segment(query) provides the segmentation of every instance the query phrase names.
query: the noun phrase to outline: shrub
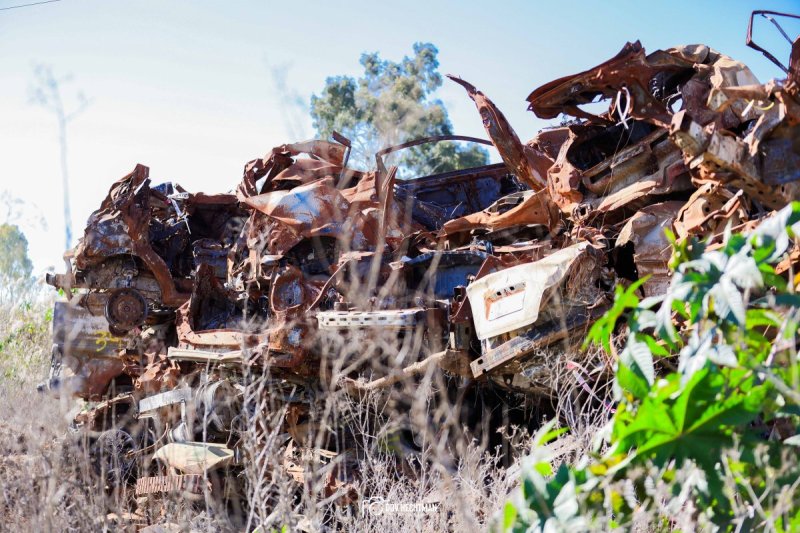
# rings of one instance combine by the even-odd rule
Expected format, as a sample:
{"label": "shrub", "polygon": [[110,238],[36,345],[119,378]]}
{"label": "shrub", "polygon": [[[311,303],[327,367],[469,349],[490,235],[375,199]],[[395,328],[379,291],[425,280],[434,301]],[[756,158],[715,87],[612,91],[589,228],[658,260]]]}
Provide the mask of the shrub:
{"label": "shrub", "polygon": [[[592,328],[586,342],[598,343],[614,356],[616,409],[612,419],[596,441],[594,451],[573,466],[562,464],[554,474],[545,444],[557,436],[550,423],[536,434],[533,453],[522,462],[521,486],[494,521],[495,530],[536,531],[630,528],[647,525],[648,529],[750,529],[784,531],[800,528],[799,490],[800,467],[795,448],[800,442],[797,432],[800,413],[800,365],[797,360],[796,341],[800,300],[787,254],[800,231],[800,203],[792,203],[747,235],[726,233],[722,245],[714,248],[696,240],[673,244],[673,279],[666,296],[640,299],[636,293],[643,280],[617,290],[614,305]],[[621,319],[628,329],[623,349],[617,353],[611,336]],[[788,279],[778,274],[788,270]]]}

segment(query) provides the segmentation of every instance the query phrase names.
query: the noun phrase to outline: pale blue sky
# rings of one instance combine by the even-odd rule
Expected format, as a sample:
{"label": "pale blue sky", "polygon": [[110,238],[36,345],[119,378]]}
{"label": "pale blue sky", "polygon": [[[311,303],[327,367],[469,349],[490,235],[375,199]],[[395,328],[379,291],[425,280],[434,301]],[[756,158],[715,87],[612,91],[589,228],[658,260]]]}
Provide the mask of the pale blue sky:
{"label": "pale blue sky", "polygon": [[[536,87],[554,78],[581,71],[615,55],[627,40],[640,40],[648,51],[680,44],[702,42],[748,64],[761,81],[781,76],[780,71],[759,54],[743,46],[748,13],[755,8],[800,12],[800,2],[688,1],[652,2],[437,2],[255,2],[234,2],[139,0],[63,0],[57,3],[0,11],[0,188],[26,201],[46,222],[46,230],[26,217],[21,221],[30,241],[30,251],[38,271],[60,263],[63,241],[59,156],[55,120],[43,110],[28,104],[28,88],[32,81],[32,64],[46,62],[57,72],[75,77],[62,89],[68,102],[80,88],[93,100],[91,106],[71,124],[69,132],[73,227],[79,237],[88,214],[98,205],[111,183],[140,163],[150,166],[153,181],[175,180],[190,190],[221,191],[231,189],[240,177],[243,164],[278,144],[313,135],[309,118],[296,118],[296,107],[287,115],[270,71],[284,67],[290,89],[305,100],[323,87],[326,76],[359,73],[359,55],[373,50],[394,61],[410,53],[414,41],[431,41],[440,49],[441,72],[458,74],[485,92],[501,108],[524,141],[546,124],[526,111],[525,97]],[[479,116],[461,88],[447,81],[437,95],[447,104],[456,133],[484,136]],[[790,50],[765,20],[759,20],[759,36],[783,60]],[[32,0],[0,0],[1,8]],[[785,24],[792,36],[800,31],[798,24]]]}

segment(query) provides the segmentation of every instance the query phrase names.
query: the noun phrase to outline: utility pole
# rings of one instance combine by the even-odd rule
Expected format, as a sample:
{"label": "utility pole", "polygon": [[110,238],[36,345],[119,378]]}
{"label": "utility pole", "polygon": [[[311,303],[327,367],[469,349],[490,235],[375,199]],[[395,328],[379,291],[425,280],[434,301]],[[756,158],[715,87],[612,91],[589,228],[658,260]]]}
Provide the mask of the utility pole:
{"label": "utility pole", "polygon": [[42,107],[53,114],[57,120],[60,149],[60,162],[62,178],[63,210],[65,229],[65,250],[72,247],[72,225],[69,187],[67,133],[67,126],[76,116],[85,110],[89,103],[83,93],[79,92],[77,96],[77,102],[73,110],[67,111],[64,105],[61,93],[61,83],[70,81],[71,77],[65,77],[59,80],[53,74],[51,67],[46,65],[38,65],[34,68],[35,84],[30,91],[30,98],[31,102]]}

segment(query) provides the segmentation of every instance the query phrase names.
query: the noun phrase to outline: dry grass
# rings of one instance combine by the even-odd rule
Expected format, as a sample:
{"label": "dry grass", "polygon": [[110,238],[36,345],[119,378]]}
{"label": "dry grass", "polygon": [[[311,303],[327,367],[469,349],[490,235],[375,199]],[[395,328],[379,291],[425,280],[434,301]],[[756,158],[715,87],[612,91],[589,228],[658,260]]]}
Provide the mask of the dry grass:
{"label": "dry grass", "polygon": [[[332,388],[320,390],[298,384],[290,391],[275,386],[273,377],[262,374],[244,375],[245,390],[238,434],[248,459],[236,474],[240,493],[232,496],[223,510],[209,499],[190,502],[178,498],[135,500],[130,487],[115,491],[101,486],[78,436],[71,433],[68,426],[81,405],[72,400],[59,400],[36,391],[36,384],[47,377],[50,361],[49,300],[31,297],[31,305],[4,306],[0,326],[0,412],[2,416],[0,448],[0,529],[23,531],[69,531],[134,530],[145,523],[176,524],[185,530],[218,531],[322,530],[375,531],[482,531],[518,481],[518,458],[528,451],[530,431],[545,417],[556,414],[576,431],[554,443],[557,461],[574,460],[584,453],[594,432],[608,415],[601,402],[610,391],[585,384],[600,381],[585,357],[555,352],[541,355],[553,364],[550,384],[562,393],[531,406],[522,396],[504,392],[490,400],[431,367],[427,373],[392,389],[355,397],[335,385],[354,368],[377,374],[398,363],[384,353],[398,353],[395,346],[346,342],[336,338],[326,339],[323,363],[330,372]],[[310,412],[291,436],[281,432],[290,413],[284,398],[287,392],[309,398]],[[581,361],[580,370],[567,363]],[[347,449],[338,455],[330,449]],[[527,428],[516,424],[527,419]]]}
{"label": "dry grass", "polygon": [[30,531],[73,531],[97,529],[97,519],[106,516],[92,491],[85,490],[77,464],[71,462],[62,453],[63,438],[67,431],[69,410],[74,406],[37,393],[36,384],[47,376],[50,364],[49,302],[38,298],[36,294],[29,293],[19,299],[23,304],[7,304],[2,307],[0,325],[0,412],[2,416],[2,430],[0,436],[0,521],[7,530]]}

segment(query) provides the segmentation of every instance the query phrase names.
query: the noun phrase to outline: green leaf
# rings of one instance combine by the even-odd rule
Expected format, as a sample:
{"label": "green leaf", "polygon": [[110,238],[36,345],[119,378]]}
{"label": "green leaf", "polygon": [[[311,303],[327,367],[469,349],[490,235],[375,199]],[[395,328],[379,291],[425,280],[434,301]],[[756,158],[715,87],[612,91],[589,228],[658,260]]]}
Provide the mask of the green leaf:
{"label": "green leaf", "polygon": [[641,334],[641,338],[647,345],[650,351],[654,356],[663,357],[668,357],[672,355],[667,349],[656,341],[656,339],[649,335],[645,334]]}
{"label": "green leaf", "polygon": [[713,332],[709,331],[700,336],[696,329],[691,334],[686,346],[681,350],[679,358],[678,370],[682,374],[684,381],[690,378],[696,373],[704,368],[708,359],[708,355],[713,343]]}
{"label": "green leaf", "polygon": [[744,289],[752,289],[762,286],[763,282],[762,274],[753,258],[749,255],[744,253],[740,253],[731,257],[726,265],[725,272],[725,276],[738,286]]}
{"label": "green leaf", "polygon": [[772,267],[768,263],[763,263],[758,265],[763,280],[763,284],[768,287],[774,287],[776,291],[782,292],[787,290],[787,281],[781,276],[777,275]]}
{"label": "green leaf", "polygon": [[732,347],[726,344],[717,344],[708,351],[708,359],[719,366],[735,367],[738,366],[738,360]]}
{"label": "green leaf", "polygon": [[632,369],[638,371],[646,379],[647,383],[651,385],[655,380],[655,372],[653,358],[647,344],[638,340],[636,334],[629,337],[627,345],[620,355],[620,361]]}
{"label": "green leaf", "polygon": [[[675,458],[679,467],[686,460],[694,461],[708,473],[712,473],[723,448],[731,446],[733,430],[745,431],[747,426],[757,415],[766,390],[764,386],[749,388],[746,394],[732,390],[725,391],[726,381],[718,372],[705,368],[693,374],[684,385],[676,390],[674,386],[678,381],[678,375],[672,375],[667,385],[653,391],[641,402],[632,419],[626,421],[624,417],[619,417],[614,429],[614,435],[623,453],[635,449],[635,461],[652,460],[658,466],[663,466]],[[750,381],[745,380],[741,385],[749,386]]]}
{"label": "green leaf", "polygon": [[511,501],[507,501],[504,507],[503,516],[503,531],[510,531],[515,523],[517,516],[517,510],[515,505]]}
{"label": "green leaf", "polygon": [[780,327],[782,320],[778,314],[770,309],[754,309],[752,308],[747,310],[746,315],[745,327],[749,330],[758,327]]}
{"label": "green leaf", "polygon": [[619,385],[622,389],[631,393],[635,398],[642,399],[646,397],[650,389],[650,385],[646,379],[639,373],[631,369],[623,363],[619,362],[616,374],[616,378]]}
{"label": "green leaf", "polygon": [[744,325],[746,318],[743,297],[740,291],[732,281],[724,276],[708,293],[714,298],[715,312],[720,318],[729,320],[739,326]]}
{"label": "green leaf", "polygon": [[606,353],[612,353],[610,344],[610,340],[617,322],[624,313],[631,309],[635,309],[639,303],[639,298],[635,293],[646,281],[649,277],[643,277],[625,288],[619,285],[615,289],[615,298],[611,308],[599,319],[592,326],[582,347],[585,349],[591,344],[601,345],[605,349]]}
{"label": "green leaf", "polygon": [[[708,396],[714,392],[707,387],[710,372],[707,367],[693,374],[683,386],[676,398],[670,411],[674,419],[676,430],[681,431],[692,423],[696,417],[696,413],[701,410],[708,401]],[[700,387],[701,382],[704,386]]]}
{"label": "green leaf", "polygon": [[539,462],[534,465],[534,469],[543,476],[547,477],[552,475],[553,471],[551,465],[547,462]]}
{"label": "green leaf", "polygon": [[782,441],[783,444],[787,445],[796,446],[800,446],[800,433],[799,435],[795,435],[787,438]]}
{"label": "green leaf", "polygon": [[544,433],[541,438],[538,442],[539,445],[543,445],[548,443],[554,440],[559,436],[569,431],[569,427],[561,427],[561,428],[550,430]]}

